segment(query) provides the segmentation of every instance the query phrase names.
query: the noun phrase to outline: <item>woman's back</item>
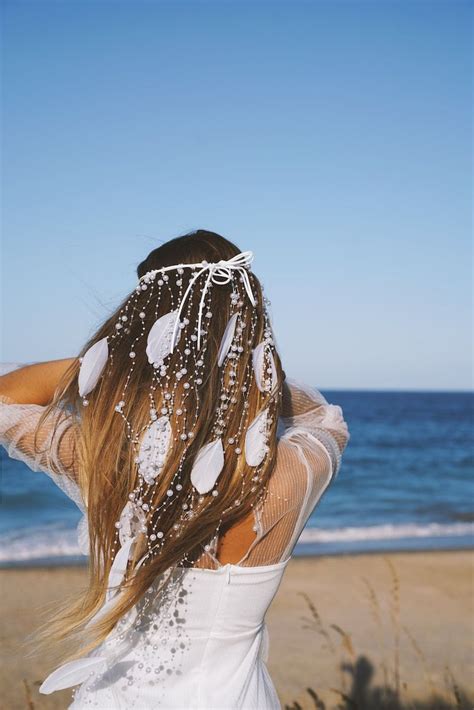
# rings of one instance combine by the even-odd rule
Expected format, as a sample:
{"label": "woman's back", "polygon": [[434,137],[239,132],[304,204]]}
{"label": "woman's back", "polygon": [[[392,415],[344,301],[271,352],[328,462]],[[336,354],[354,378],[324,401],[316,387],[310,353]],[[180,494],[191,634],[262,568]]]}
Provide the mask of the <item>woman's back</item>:
{"label": "woman's back", "polygon": [[261,284],[250,268],[253,257],[217,234],[202,231],[172,240],[153,251],[138,268],[138,285],[87,342],[78,360],[73,360],[45,407],[4,402],[0,431],[8,451],[35,467],[49,472],[85,513],[80,529],[81,546],[89,555],[90,580],[85,595],[47,626],[48,638],[76,640],[81,656],[54,671],[40,687],[44,693],[81,684],[74,707],[191,707],[278,707],[277,698],[264,664],[264,617],[303,527],[325,489],[337,474],[348,434],[340,407],[329,404],[320,393],[286,381]]}
{"label": "woman's back", "polygon": [[[278,708],[279,701],[265,665],[268,649],[268,633],[264,621],[266,612],[276,593],[296,542],[308,518],[331,481],[338,473],[349,435],[340,406],[328,404],[320,392],[287,381],[279,427],[277,455],[265,499],[245,517],[212,543],[191,566],[175,569],[164,592],[157,595],[150,589],[151,604],[145,598],[139,609],[125,615],[117,630],[89,658],[72,662],[52,674],[43,686],[43,692],[50,692],[82,682],[72,707],[77,709],[83,707],[164,708]],[[51,473],[51,461],[32,460],[31,435],[41,414],[41,406],[10,404],[1,410],[1,430],[10,454]],[[55,453],[56,468],[69,453],[64,449]],[[70,483],[68,493],[78,500]],[[88,681],[81,681],[85,671]],[[133,624],[140,617],[138,628]]]}

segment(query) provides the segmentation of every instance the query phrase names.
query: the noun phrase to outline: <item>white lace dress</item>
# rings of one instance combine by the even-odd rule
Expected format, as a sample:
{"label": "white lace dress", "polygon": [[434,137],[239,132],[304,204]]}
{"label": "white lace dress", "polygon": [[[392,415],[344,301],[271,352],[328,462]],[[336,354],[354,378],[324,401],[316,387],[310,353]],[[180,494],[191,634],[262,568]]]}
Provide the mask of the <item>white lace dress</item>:
{"label": "white lace dress", "polygon": [[[69,668],[64,666],[60,681],[51,680],[42,687],[49,692],[66,687],[76,687],[71,708],[77,710],[84,708],[149,710],[157,708],[232,709],[240,708],[262,710],[282,708],[267,669],[268,633],[265,623],[265,614],[276,593],[295,545],[307,520],[330,483],[338,474],[344,449],[349,439],[349,432],[340,406],[328,403],[321,393],[290,380],[280,423],[277,457],[265,500],[254,512],[256,535],[242,559],[236,564],[221,564],[216,555],[217,537],[193,567],[173,569],[165,593],[156,596],[152,587],[137,606],[122,619],[103,644],[87,657]],[[85,511],[80,491],[69,475],[74,467],[74,433],[65,412],[56,412],[62,423],[53,439],[51,423],[45,422],[39,438],[44,454],[33,454],[33,431],[44,408],[36,405],[20,405],[0,396],[0,441],[11,456],[24,461],[34,470],[44,470]],[[82,538],[88,532],[82,524]]]}

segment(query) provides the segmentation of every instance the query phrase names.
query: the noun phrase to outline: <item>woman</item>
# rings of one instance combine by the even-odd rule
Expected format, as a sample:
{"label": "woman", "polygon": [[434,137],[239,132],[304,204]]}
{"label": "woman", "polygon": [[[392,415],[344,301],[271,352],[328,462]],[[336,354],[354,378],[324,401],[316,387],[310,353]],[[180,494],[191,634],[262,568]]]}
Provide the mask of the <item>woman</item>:
{"label": "woman", "polygon": [[78,654],[50,674],[39,690],[44,693],[75,686],[72,708],[259,708],[281,707],[266,667],[268,638],[264,619],[302,529],[325,489],[337,474],[349,434],[339,406],[329,404],[319,392],[285,381],[260,283],[249,267],[253,257],[214,232],[198,231],[173,240],[156,249],[138,267],[138,285],[82,349],[81,358],[29,366],[0,377],[1,410],[0,435],[10,455],[23,460],[34,469],[47,471],[86,514],[80,537],[89,557],[90,578],[87,592],[73,606],[59,612],[43,633],[50,641],[75,639]]}

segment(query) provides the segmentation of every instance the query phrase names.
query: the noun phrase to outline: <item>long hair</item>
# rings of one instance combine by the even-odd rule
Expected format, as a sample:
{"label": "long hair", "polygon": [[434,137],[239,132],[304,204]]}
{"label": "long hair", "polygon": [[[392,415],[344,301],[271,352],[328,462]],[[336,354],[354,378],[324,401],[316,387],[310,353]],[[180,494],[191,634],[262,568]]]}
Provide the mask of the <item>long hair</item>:
{"label": "long hair", "polygon": [[[262,288],[254,273],[248,273],[256,303],[255,307],[248,305],[255,327],[245,335],[238,374],[232,373],[245,393],[229,415],[229,431],[237,430],[244,406],[247,410],[247,421],[251,421],[266,407],[271,408],[267,455],[261,467],[259,482],[254,482],[254,469],[247,464],[244,456],[225,456],[224,467],[219,477],[219,496],[204,495],[198,499],[203,505],[187,520],[184,534],[168,536],[191,493],[190,472],[198,450],[211,437],[211,424],[220,401],[222,380],[217,361],[218,350],[230,315],[231,283],[212,288],[212,317],[208,329],[204,380],[195,391],[187,392],[187,412],[193,423],[192,441],[184,442],[176,435],[164,466],[147,499],[146,526],[152,526],[154,513],[167,498],[167,492],[179,462],[183,464],[181,486],[167,502],[166,514],[160,518],[160,528],[164,535],[159,552],[137,568],[137,561],[145,549],[144,535],[128,567],[125,583],[117,603],[99,622],[87,625],[104,603],[109,572],[117,550],[117,521],[138,481],[136,454],[127,435],[127,428],[115,408],[126,388],[126,414],[136,430],[146,428],[150,412],[149,393],[153,373],[143,348],[136,347],[134,366],[130,372],[130,343],[137,341],[144,327],[148,330],[156,319],[175,307],[179,294],[171,278],[167,295],[161,298],[154,311],[150,309],[127,325],[127,334],[117,340],[106,374],[88,397],[88,406],[84,407],[78,393],[78,361],[67,372],[44,416],[59,405],[70,412],[76,426],[76,478],[86,504],[90,540],[89,587],[78,601],[64,609],[45,625],[42,635],[51,640],[76,639],[82,653],[96,646],[109,634],[120,618],[136,604],[159,576],[174,565],[190,565],[199,558],[204,546],[212,540],[220,520],[222,532],[247,515],[264,490],[275,461],[277,420],[279,413],[282,377],[281,363],[275,352],[277,387],[263,393],[247,375],[252,366],[252,351],[269,332],[265,321]],[[153,250],[137,268],[138,277],[166,266],[228,260],[239,253],[239,248],[217,233],[200,230],[174,239]],[[130,296],[121,305],[99,328],[83,347],[81,357],[95,343],[114,332],[118,318]],[[169,371],[179,367],[182,344],[178,344],[168,361]],[[190,313],[198,314],[199,297],[190,302]],[[137,298],[136,308],[149,297],[144,290]],[[155,405],[158,410],[167,403],[158,400]],[[183,383],[176,384],[178,395]]]}

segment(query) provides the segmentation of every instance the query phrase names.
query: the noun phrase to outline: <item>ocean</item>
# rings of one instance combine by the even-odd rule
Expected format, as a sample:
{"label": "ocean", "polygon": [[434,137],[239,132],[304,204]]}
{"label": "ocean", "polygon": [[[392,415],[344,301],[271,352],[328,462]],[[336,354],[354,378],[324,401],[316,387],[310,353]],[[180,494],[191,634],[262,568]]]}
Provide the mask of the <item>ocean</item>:
{"label": "ocean", "polygon": [[[321,390],[329,402],[341,405],[351,434],[338,477],[326,491],[309,520],[294,551],[295,555],[315,555],[398,550],[456,549],[474,547],[474,394],[466,392],[338,391]],[[22,463],[9,459],[0,446],[2,500],[0,526],[0,566],[47,564],[85,563],[78,549],[75,530],[81,515],[74,504],[44,474],[32,472]]]}

